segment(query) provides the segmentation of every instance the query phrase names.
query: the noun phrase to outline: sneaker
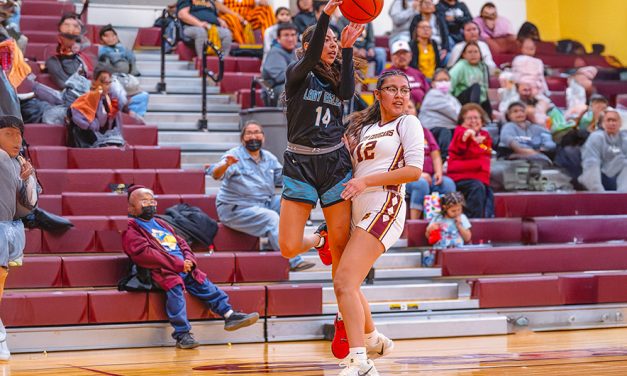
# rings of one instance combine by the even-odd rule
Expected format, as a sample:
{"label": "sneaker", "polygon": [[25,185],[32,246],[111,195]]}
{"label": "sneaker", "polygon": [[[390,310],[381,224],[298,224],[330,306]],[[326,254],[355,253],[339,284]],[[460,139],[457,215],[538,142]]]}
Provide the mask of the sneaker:
{"label": "sneaker", "polygon": [[0,361],[5,361],[9,360],[11,355],[8,347],[6,339],[7,335],[6,334],[6,330],[1,320],[0,321]]}
{"label": "sneaker", "polygon": [[224,329],[228,331],[233,331],[252,325],[257,322],[259,318],[259,313],[255,312],[247,314],[242,312],[234,311],[229,317],[225,319]]}
{"label": "sneaker", "polygon": [[17,267],[19,267],[23,265],[23,259],[24,258],[20,257],[16,259],[15,260],[9,261],[8,266]]}
{"label": "sneaker", "polygon": [[331,346],[332,352],[335,357],[339,359],[345,359],[349,354],[349,344],[346,331],[343,320],[340,320],[337,314],[334,323],[335,331]]}
{"label": "sneaker", "polygon": [[392,340],[381,334],[379,335],[378,341],[376,345],[372,347],[366,346],[368,358],[373,360],[387,355],[393,351],[394,347],[394,343]]}
{"label": "sneaker", "polygon": [[294,272],[303,271],[311,268],[315,266],[315,263],[304,261],[301,262],[295,266],[290,268],[290,271]]}
{"label": "sneaker", "polygon": [[374,362],[369,359],[364,362],[359,362],[353,358],[345,358],[340,364],[341,367],[345,367],[339,374],[339,376],[379,376],[379,374],[375,367]]}
{"label": "sneaker", "polygon": [[329,248],[328,237],[327,226],[324,221],[317,229],[315,233],[322,237],[324,240],[324,244],[320,247],[315,247],[323,264],[326,265],[332,265],[332,256]]}
{"label": "sneaker", "polygon": [[189,333],[184,333],[178,336],[176,340],[176,346],[177,348],[186,349],[192,349],[197,347],[201,344],[195,340],[191,333],[187,332]]}

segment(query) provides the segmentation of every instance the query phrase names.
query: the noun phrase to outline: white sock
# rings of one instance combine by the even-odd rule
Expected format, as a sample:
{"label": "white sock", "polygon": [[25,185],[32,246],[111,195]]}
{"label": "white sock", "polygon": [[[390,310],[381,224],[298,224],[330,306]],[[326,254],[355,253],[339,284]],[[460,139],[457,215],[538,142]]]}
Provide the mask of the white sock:
{"label": "white sock", "polygon": [[349,351],[349,357],[353,358],[354,359],[358,362],[360,363],[364,363],[368,360],[365,347],[356,347],[354,348],[350,348]]}
{"label": "white sock", "polygon": [[232,309],[230,310],[226,313],[224,314],[224,318],[227,319],[232,315],[234,311]]}
{"label": "white sock", "polygon": [[379,341],[379,333],[376,328],[370,333],[368,333],[364,334],[364,339],[367,347],[372,347],[376,346]]}
{"label": "white sock", "polygon": [[319,248],[323,246],[325,243],[325,238],[321,236],[320,235],[320,239],[317,245],[313,246],[316,248]]}

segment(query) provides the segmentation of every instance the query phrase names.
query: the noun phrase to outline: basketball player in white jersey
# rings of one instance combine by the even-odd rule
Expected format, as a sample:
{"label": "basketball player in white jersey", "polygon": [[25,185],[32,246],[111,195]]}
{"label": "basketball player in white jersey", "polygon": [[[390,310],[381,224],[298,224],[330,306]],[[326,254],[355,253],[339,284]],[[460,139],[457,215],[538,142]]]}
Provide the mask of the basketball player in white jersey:
{"label": "basketball player in white jersey", "polygon": [[361,303],[365,298],[359,289],[362,282],[378,257],[392,246],[400,237],[404,227],[406,213],[405,194],[405,183],[417,180],[421,175],[424,157],[424,138],[421,124],[415,116],[404,114],[410,94],[409,80],[405,74],[399,71],[389,71],[379,77],[374,95],[376,100],[368,109],[352,115],[346,136],[354,166],[354,177],[348,182],[341,196],[346,200],[352,200],[352,234],[340,260],[334,280],[334,287],[348,337],[349,355],[339,364],[344,366],[340,376],[365,375],[374,376],[379,375],[371,359],[387,354],[393,346],[393,342],[377,332],[370,313],[363,309],[369,305]]}

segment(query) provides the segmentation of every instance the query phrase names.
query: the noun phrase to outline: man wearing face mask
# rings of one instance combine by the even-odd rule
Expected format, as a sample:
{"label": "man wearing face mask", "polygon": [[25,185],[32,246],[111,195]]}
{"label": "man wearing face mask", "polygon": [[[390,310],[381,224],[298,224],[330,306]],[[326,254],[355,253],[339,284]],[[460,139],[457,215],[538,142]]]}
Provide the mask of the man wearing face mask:
{"label": "man wearing face mask", "polygon": [[199,345],[190,332],[191,326],[187,317],[184,290],[198,298],[211,310],[225,319],[224,330],[233,331],[254,324],[259,318],[258,312],[247,314],[233,310],[228,301],[228,296],[208,279],[205,273],[198,269],[195,256],[186,242],[176,234],[172,228],[164,221],[155,217],[157,206],[153,191],[139,185],[128,188],[128,228],[123,234],[123,250],[137,266],[150,270],[152,280],[166,292],[166,312],[174,331],[172,335],[178,348],[187,349],[195,348]]}
{"label": "man wearing face mask", "polygon": [[[231,228],[256,237],[267,237],[271,246],[274,251],[280,251],[278,239],[280,196],[275,193],[275,187],[282,186],[282,166],[274,155],[267,150],[261,149],[264,139],[263,129],[257,121],[249,121],[243,127],[241,133],[241,145],[226,152],[218,163],[207,166],[207,173],[217,180],[222,180],[222,184],[217,197],[217,210],[220,221],[225,225]],[[303,260],[301,256],[296,256],[290,260],[290,271],[300,271],[312,268],[314,264]]]}
{"label": "man wearing face mask", "polygon": [[61,89],[66,88],[66,81],[75,73],[85,78],[92,69],[89,59],[81,55],[80,50],[80,44],[83,27],[77,15],[73,14],[64,14],[58,25],[58,29],[59,33],[56,54],[47,59],[45,64],[47,70],[55,84]]}

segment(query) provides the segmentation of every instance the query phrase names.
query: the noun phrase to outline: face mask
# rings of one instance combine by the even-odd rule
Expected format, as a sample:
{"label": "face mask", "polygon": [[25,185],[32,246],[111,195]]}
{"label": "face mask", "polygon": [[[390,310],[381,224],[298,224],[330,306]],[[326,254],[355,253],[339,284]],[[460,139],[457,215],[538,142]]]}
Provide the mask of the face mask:
{"label": "face mask", "polygon": [[261,141],[256,139],[252,139],[245,142],[245,145],[246,149],[252,152],[258,151],[261,147],[262,146],[262,142]]}
{"label": "face mask", "polygon": [[158,207],[154,206],[144,206],[146,207],[142,207],[142,211],[140,215],[136,216],[139,218],[147,221],[153,218],[156,213]]}
{"label": "face mask", "polygon": [[434,85],[436,89],[443,93],[444,94],[448,94],[450,90],[451,86],[451,82],[449,81],[436,81]]}

